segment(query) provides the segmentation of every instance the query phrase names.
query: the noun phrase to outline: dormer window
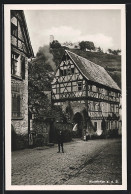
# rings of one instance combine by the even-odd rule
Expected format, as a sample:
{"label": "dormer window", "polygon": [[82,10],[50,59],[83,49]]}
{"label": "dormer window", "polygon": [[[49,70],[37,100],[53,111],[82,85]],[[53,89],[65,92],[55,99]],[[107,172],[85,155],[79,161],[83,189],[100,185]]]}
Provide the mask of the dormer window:
{"label": "dormer window", "polygon": [[74,74],[74,68],[71,68],[71,73]]}
{"label": "dormer window", "polygon": [[71,69],[70,66],[67,70],[67,75],[71,75]]}
{"label": "dormer window", "polygon": [[78,82],[78,91],[82,91],[83,87],[83,83],[82,82]]}
{"label": "dormer window", "polygon": [[63,75],[66,76],[67,75],[66,70],[65,68],[63,71]]}
{"label": "dormer window", "polygon": [[60,76],[63,76],[63,69],[60,69]]}

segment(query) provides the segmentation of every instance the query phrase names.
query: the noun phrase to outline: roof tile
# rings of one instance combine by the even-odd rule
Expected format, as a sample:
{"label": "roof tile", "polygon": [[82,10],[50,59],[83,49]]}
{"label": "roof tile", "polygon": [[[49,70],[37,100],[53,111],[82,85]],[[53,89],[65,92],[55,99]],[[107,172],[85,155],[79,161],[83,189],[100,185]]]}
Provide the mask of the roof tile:
{"label": "roof tile", "polygon": [[74,62],[86,79],[96,82],[109,87],[112,88],[119,90],[120,90],[120,89],[116,83],[107,72],[103,67],[92,62],[68,50],[66,50],[66,51],[70,57],[71,57]]}

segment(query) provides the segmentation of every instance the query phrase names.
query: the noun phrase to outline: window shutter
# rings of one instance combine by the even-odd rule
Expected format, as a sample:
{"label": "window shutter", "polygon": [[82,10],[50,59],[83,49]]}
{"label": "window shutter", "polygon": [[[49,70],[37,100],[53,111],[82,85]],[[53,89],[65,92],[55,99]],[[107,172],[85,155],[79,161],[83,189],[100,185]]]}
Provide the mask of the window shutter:
{"label": "window shutter", "polygon": [[12,88],[12,118],[16,118],[15,119],[19,117],[21,117],[21,98],[20,89],[18,85],[13,85]]}
{"label": "window shutter", "polygon": [[20,116],[20,95],[18,95],[17,98],[17,113],[18,115],[16,116]]}
{"label": "window shutter", "polygon": [[25,79],[25,57],[21,56],[21,73],[22,79]]}

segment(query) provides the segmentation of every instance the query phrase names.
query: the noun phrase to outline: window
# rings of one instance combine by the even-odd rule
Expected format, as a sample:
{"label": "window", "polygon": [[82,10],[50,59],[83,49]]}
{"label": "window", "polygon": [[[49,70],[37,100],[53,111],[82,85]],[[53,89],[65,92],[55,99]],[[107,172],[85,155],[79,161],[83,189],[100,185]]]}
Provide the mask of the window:
{"label": "window", "polygon": [[82,83],[83,82],[78,82],[78,91],[81,91],[83,86]]}
{"label": "window", "polygon": [[17,19],[16,17],[12,17],[11,20],[11,35],[15,36],[16,38],[18,33]]}
{"label": "window", "polygon": [[91,110],[94,111],[94,104],[92,100],[91,105]]}
{"label": "window", "polygon": [[116,113],[119,113],[119,105],[116,105]]}
{"label": "window", "polygon": [[95,105],[95,111],[99,111],[100,110],[100,106],[99,103],[95,103],[94,107]]}
{"label": "window", "polygon": [[66,69],[63,70],[63,75],[66,76]]}
{"label": "window", "polygon": [[16,26],[13,24],[11,24],[11,35],[15,36],[16,38],[17,36],[18,30],[17,26]]}
{"label": "window", "polygon": [[67,70],[67,75],[71,75],[71,69],[70,66]]}
{"label": "window", "polygon": [[11,57],[11,74],[14,75],[21,77],[19,78],[25,79],[25,57],[24,56],[20,56],[19,54],[12,52]]}
{"label": "window", "polygon": [[60,75],[63,76],[63,70],[60,69]]}
{"label": "window", "polygon": [[119,95],[116,91],[115,95],[118,99]]}
{"label": "window", "polygon": [[88,90],[91,91],[92,91],[92,85],[88,85]]}
{"label": "window", "polygon": [[59,94],[60,92],[59,84],[57,84],[56,87],[56,93]]}
{"label": "window", "polygon": [[96,86],[93,85],[92,87],[92,91],[94,92],[98,91],[97,90]]}
{"label": "window", "polygon": [[100,88],[100,93],[103,94],[104,93],[104,89],[102,88]]}
{"label": "window", "polygon": [[25,79],[25,57],[21,56],[21,75],[22,79]]}
{"label": "window", "polygon": [[14,53],[12,53],[11,56],[11,74],[16,75],[17,75],[17,71],[19,59],[19,55]]}
{"label": "window", "polygon": [[17,118],[21,117],[21,103],[20,90],[19,85],[12,85],[12,118]]}
{"label": "window", "polygon": [[110,111],[113,112],[114,112],[114,105],[112,103],[110,106]]}
{"label": "window", "polygon": [[74,68],[71,68],[71,71],[73,75],[74,73]]}

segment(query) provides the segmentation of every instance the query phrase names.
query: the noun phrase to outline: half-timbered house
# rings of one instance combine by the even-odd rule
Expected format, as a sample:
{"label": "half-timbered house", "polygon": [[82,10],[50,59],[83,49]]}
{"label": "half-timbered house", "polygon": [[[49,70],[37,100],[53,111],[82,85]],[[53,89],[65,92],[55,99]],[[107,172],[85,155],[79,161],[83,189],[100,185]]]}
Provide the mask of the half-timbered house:
{"label": "half-timbered house", "polygon": [[17,147],[18,148],[23,146],[26,144],[24,141],[28,142],[28,58],[32,57],[34,56],[31,44],[27,26],[24,14],[24,12],[19,10],[12,10],[11,13],[11,80],[12,108],[12,112],[11,116],[12,122],[11,121],[12,127],[12,143],[13,149]]}
{"label": "half-timbered house", "polygon": [[52,102],[56,105],[61,107],[67,118],[67,122],[72,122],[72,128],[77,124],[78,137],[84,137],[84,135],[88,133],[90,135],[95,134],[97,135],[106,134],[110,131],[114,130],[118,131],[119,127],[119,114],[120,94],[121,92],[118,86],[103,67],[96,64],[84,58],[77,55],[69,50],[65,50],[62,60],[57,70],[56,75],[52,83]]}

